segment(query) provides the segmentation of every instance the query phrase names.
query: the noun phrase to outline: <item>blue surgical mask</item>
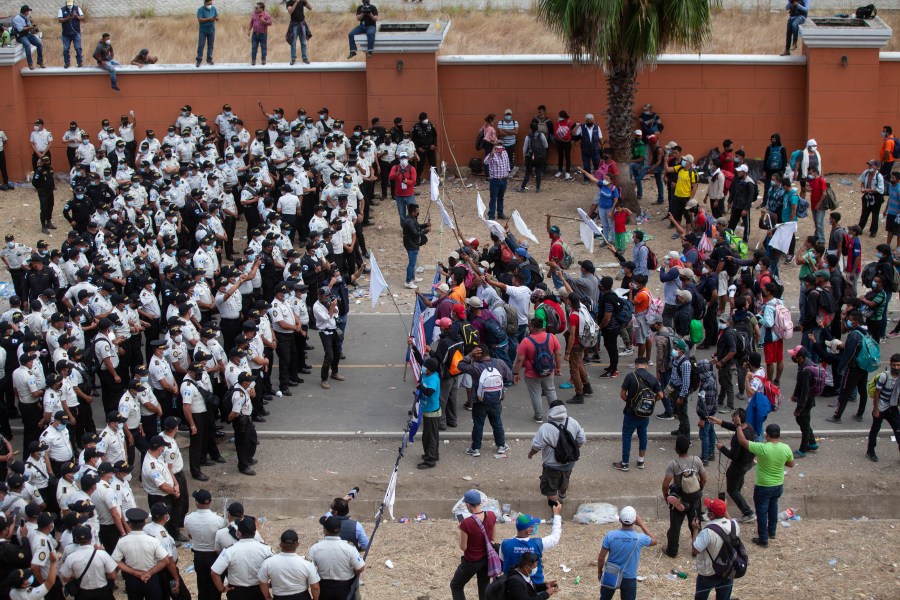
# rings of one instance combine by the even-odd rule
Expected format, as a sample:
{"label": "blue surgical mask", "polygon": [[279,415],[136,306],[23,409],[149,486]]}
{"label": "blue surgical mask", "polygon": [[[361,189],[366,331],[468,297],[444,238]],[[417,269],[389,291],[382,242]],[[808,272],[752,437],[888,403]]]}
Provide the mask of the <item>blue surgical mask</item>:
{"label": "blue surgical mask", "polygon": [[880,252],[876,252],[875,255],[877,259],[879,259],[883,258],[884,254]]}
{"label": "blue surgical mask", "polygon": [[62,423],[61,423],[56,426],[56,429],[61,432],[66,430],[66,425]]}
{"label": "blue surgical mask", "polygon": [[852,328],[853,327],[852,322],[848,319],[844,321],[846,322],[845,323],[848,328]]}
{"label": "blue surgical mask", "polygon": [[672,351],[671,349],[671,354],[672,358],[677,358],[679,355],[678,351],[674,349]]}
{"label": "blue surgical mask", "polygon": [[881,135],[884,139],[885,138],[887,137],[887,133],[886,132],[882,132]]}
{"label": "blue surgical mask", "polygon": [[11,241],[6,243],[7,248],[11,249],[15,247],[15,243]]}
{"label": "blue surgical mask", "polygon": [[536,566],[530,571],[529,575],[530,577],[534,577],[537,573],[538,571],[538,567]]}
{"label": "blue surgical mask", "polygon": [[76,198],[80,200],[84,198],[84,194],[76,194]]}
{"label": "blue surgical mask", "polygon": [[30,587],[31,587],[34,585],[35,581],[34,577],[32,574],[27,581],[27,586]]}

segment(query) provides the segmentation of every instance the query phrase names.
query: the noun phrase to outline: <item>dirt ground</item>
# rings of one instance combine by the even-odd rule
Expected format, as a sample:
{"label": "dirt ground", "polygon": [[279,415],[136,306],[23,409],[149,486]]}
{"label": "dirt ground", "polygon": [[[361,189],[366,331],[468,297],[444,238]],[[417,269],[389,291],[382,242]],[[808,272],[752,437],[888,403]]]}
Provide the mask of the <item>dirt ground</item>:
{"label": "dirt ground", "polygon": [[[596,188],[576,180],[566,181],[554,178],[555,167],[550,167],[540,193],[535,193],[533,179],[524,195],[511,190],[521,184],[522,169],[510,183],[505,202],[506,215],[517,209],[540,243],[531,245],[530,252],[542,263],[550,252],[545,227],[545,213],[577,219],[576,207],[588,210]],[[407,258],[401,243],[400,224],[395,205],[389,198],[373,208],[373,225],[364,229],[368,248],[373,252],[403,314],[412,313],[414,294],[403,287]],[[30,186],[0,193],[0,233],[13,232],[20,242],[33,246],[40,239],[46,239],[52,248],[59,247],[68,229],[60,213],[67,199],[65,183],[58,182],[54,222],[60,227],[49,235],[40,234],[37,194]],[[484,179],[480,177],[458,178],[452,164],[448,163],[444,197],[449,212],[452,201],[462,236],[475,237],[483,243],[490,244],[488,229],[478,220],[475,209],[476,193],[480,193],[486,205],[490,199]],[[680,242],[672,240],[666,217],[667,206],[655,204],[656,191],[654,181],[645,178],[643,209],[652,216],[650,221],[638,226],[629,223],[629,230],[638,227],[648,234],[649,245],[660,259],[669,249],[681,250]],[[419,251],[418,265],[423,271],[416,276],[423,279],[419,285],[422,290],[429,288],[438,259],[446,262],[449,253],[458,247],[451,229],[439,233],[440,215],[436,206],[430,214],[435,230],[429,237],[429,243]],[[618,270],[613,254],[598,247],[590,256],[581,242],[576,221],[559,219],[552,222],[561,228],[563,237],[572,248],[577,260],[591,259],[598,268],[597,276],[614,275]],[[860,195],[856,181],[858,174],[842,174],[826,177],[837,193],[842,222],[846,226],[857,223],[860,215]],[[795,298],[799,288],[798,273],[799,267],[793,264],[782,264],[781,272],[787,296]],[[874,246],[887,240],[882,222],[876,238],[869,238],[868,230],[861,236],[864,262],[874,261]],[[357,291],[355,311],[372,312],[368,295],[368,278],[363,278]],[[751,217],[750,252],[762,241],[763,233],[757,227],[759,200]],[[417,190],[423,221],[430,205],[428,184]],[[799,222],[798,239],[814,233],[814,225],[811,216]],[[397,312],[388,296],[383,293],[375,312]],[[648,287],[657,296],[663,287],[652,277]],[[695,197],[702,200],[706,186],[701,184]],[[243,219],[238,228],[238,236],[246,235]],[[236,248],[243,248],[246,239],[237,239]],[[632,248],[630,241],[625,254],[630,259]],[[893,306],[889,318],[896,318],[896,310]],[[7,273],[0,273],[0,279],[8,280]]]}

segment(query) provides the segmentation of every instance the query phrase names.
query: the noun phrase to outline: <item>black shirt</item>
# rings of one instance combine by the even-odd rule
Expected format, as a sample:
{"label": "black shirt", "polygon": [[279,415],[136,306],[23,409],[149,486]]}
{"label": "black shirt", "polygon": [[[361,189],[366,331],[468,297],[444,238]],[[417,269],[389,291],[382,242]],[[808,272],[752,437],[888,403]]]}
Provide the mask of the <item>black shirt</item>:
{"label": "black shirt", "polygon": [[293,22],[301,22],[305,20],[304,10],[305,8],[305,0],[292,0],[288,3],[288,7],[292,6],[294,3],[298,4],[293,13],[290,13],[290,20]]}
{"label": "black shirt", "polygon": [[415,218],[408,216],[403,219],[401,224],[403,235],[403,244],[405,249],[410,250],[417,250],[421,244],[421,239],[423,232],[422,227]]}
{"label": "black shirt", "polygon": [[[632,412],[632,404],[635,397],[639,390],[639,386],[649,387],[655,394],[661,393],[662,389],[657,378],[644,368],[637,368],[634,373],[629,373],[624,379],[621,389],[625,391],[626,397],[625,407],[622,413],[627,414]],[[638,377],[643,381],[639,385]]]}
{"label": "black shirt", "polygon": [[[732,436],[729,448],[723,446],[721,453],[730,459],[736,467],[745,468],[749,469],[753,465],[754,455],[747,449],[739,444],[736,434]],[[746,439],[751,440],[756,440],[756,434],[749,422],[743,430]],[[730,431],[736,431],[736,427],[732,422],[723,420],[721,426]]]}
{"label": "black shirt", "polygon": [[375,26],[375,21],[371,19],[370,15],[374,16],[378,16],[378,11],[375,5],[371,4],[362,4],[357,8],[356,15],[358,16],[366,11],[363,9],[367,8],[369,14],[362,19],[361,24],[365,26]]}

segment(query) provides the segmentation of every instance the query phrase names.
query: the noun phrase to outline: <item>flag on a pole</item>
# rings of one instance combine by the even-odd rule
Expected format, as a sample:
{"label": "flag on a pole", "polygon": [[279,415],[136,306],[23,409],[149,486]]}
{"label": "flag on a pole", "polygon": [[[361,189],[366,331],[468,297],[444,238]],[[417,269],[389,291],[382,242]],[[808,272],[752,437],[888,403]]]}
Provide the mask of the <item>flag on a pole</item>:
{"label": "flag on a pole", "polygon": [[495,221],[486,219],[481,219],[488,227],[491,232],[495,234],[501,239],[506,239],[506,232],[504,226]]}
{"label": "flag on a pole", "polygon": [[[511,215],[512,220],[519,234],[531,240],[537,245],[539,242],[527,225],[521,216],[518,210],[514,210]],[[504,235],[500,237],[503,239]]]}
{"label": "flag on a pole", "polygon": [[593,230],[586,224],[582,222],[583,223],[579,223],[579,231],[581,240],[587,250],[590,254],[594,254],[594,243],[595,239]]}
{"label": "flag on a pole", "polygon": [[479,192],[476,197],[476,202],[477,214],[480,220],[484,220],[487,213],[487,209],[481,197]]}
{"label": "flag on a pole", "polygon": [[597,235],[603,236],[604,235],[601,227],[597,225],[597,223],[586,214],[584,210],[579,207],[576,209],[583,222],[589,227],[591,231]]}
{"label": "flag on a pole", "polygon": [[440,198],[437,198],[435,201],[439,208],[442,221],[444,225],[448,226],[451,230],[455,231],[456,229],[455,225],[452,220]]}
{"label": "flag on a pole", "polygon": [[431,201],[438,201],[440,197],[440,179],[437,172],[435,167],[433,165],[430,169],[430,183]]}
{"label": "flag on a pole", "polygon": [[[423,310],[424,304],[417,300],[412,319],[412,337],[416,348],[424,358],[426,345],[425,332],[423,318]],[[407,359],[416,381],[419,381],[421,374],[421,368],[415,359],[410,349],[407,353]]]}
{"label": "flag on a pole", "polygon": [[392,521],[394,519],[393,509],[395,500],[395,496],[399,464],[395,466],[388,484],[383,502]]}
{"label": "flag on a pole", "polygon": [[373,309],[376,306],[380,295],[388,286],[377,264],[374,253],[370,251],[370,295]]}

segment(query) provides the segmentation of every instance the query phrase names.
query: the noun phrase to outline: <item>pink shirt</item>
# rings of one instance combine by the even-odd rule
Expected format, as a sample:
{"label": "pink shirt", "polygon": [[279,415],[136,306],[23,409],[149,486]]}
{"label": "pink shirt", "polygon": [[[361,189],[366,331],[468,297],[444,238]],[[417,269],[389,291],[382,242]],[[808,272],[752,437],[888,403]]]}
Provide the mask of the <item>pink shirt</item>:
{"label": "pink shirt", "polygon": [[268,28],[272,23],[272,17],[265,11],[260,13],[254,12],[251,15],[251,19],[250,23],[251,29],[254,33],[265,34]]}

